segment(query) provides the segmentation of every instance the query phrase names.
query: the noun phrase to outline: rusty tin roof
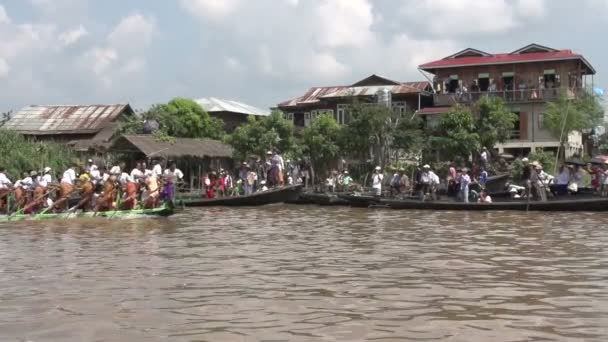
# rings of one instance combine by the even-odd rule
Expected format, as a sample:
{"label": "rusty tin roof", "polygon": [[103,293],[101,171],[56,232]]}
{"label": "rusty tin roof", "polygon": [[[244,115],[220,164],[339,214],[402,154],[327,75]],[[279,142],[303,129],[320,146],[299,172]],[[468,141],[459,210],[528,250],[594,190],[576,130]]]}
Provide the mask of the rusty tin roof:
{"label": "rusty tin roof", "polygon": [[121,114],[126,113],[131,114],[133,111],[129,104],[113,104],[108,105],[69,106],[63,105],[39,106],[28,106],[13,114],[8,122],[6,122],[3,128],[17,131],[24,134],[35,135],[72,134],[76,134],[97,133],[117,119]]}

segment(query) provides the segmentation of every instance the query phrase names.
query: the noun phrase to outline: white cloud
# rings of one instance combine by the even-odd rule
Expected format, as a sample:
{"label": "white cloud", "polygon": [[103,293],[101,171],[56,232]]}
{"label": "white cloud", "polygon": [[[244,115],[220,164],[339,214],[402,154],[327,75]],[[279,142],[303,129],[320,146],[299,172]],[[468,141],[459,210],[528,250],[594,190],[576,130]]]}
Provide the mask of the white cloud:
{"label": "white cloud", "polygon": [[0,58],[0,78],[3,78],[7,76],[10,70],[10,68],[8,64],[4,59]]}
{"label": "white cloud", "polygon": [[213,20],[218,19],[218,20],[230,14],[236,10],[240,4],[240,0],[180,0],[180,5],[185,9],[198,17]]}
{"label": "white cloud", "polygon": [[110,87],[114,80],[120,79],[124,76],[142,72],[145,68],[146,63],[145,54],[146,50],[150,45],[157,30],[155,18],[136,13],[122,19],[111,31],[106,38],[106,43],[101,46],[96,46],[91,48],[83,54],[82,61],[84,68],[93,72],[105,87]]}
{"label": "white cloud", "polygon": [[10,23],[11,21],[3,5],[0,4],[0,24],[6,23]]}
{"label": "white cloud", "polygon": [[123,18],[107,37],[108,44],[116,49],[125,50],[135,50],[143,48],[150,44],[156,31],[156,23],[154,18],[135,13],[127,17]]}
{"label": "white cloud", "polygon": [[78,28],[61,33],[58,37],[59,40],[63,46],[68,46],[76,43],[77,42],[82,38],[88,34],[88,31],[83,27],[85,26],[81,25]]}
{"label": "white cloud", "polygon": [[372,6],[367,0],[332,0],[323,2],[316,9],[317,20],[312,21],[317,23],[318,33],[322,45],[332,47],[349,46],[360,47],[365,45],[373,38],[370,29],[373,23]]}
{"label": "white cloud", "polygon": [[514,1],[502,0],[461,0],[457,1],[449,0],[422,0],[414,3],[409,1],[403,8],[402,12],[411,23],[428,27],[433,34],[440,37],[449,37],[473,34],[492,34],[506,32],[521,25],[526,21],[543,15],[545,10],[545,0],[518,0]]}

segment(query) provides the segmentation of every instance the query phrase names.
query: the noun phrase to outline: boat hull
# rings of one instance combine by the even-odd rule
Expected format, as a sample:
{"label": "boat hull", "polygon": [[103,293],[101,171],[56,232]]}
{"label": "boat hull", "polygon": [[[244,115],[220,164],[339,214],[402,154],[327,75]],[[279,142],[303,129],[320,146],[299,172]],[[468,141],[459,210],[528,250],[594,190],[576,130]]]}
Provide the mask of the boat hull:
{"label": "boat hull", "polygon": [[288,202],[297,200],[302,187],[301,185],[294,185],[262,192],[259,192],[251,195],[230,197],[225,197],[212,199],[208,199],[197,197],[192,197],[184,196],[177,199],[178,204],[188,207],[223,206],[257,206],[278,203]]}
{"label": "boat hull", "polygon": [[55,213],[33,214],[0,215],[0,221],[12,221],[35,220],[58,219],[94,218],[114,218],[137,217],[166,217],[172,215],[174,212],[174,208],[173,204],[164,204],[163,206],[152,209],[118,210],[98,212],[90,211],[78,211],[66,213]]}
{"label": "boat hull", "polygon": [[458,211],[502,211],[506,210],[523,211],[546,211],[550,212],[587,211],[608,211],[608,198],[586,197],[581,198],[557,199],[552,199],[545,202],[535,201],[528,202],[524,200],[496,202],[492,203],[468,203],[452,201],[443,201],[425,202],[414,200],[382,200],[381,203],[393,209],[435,210]]}

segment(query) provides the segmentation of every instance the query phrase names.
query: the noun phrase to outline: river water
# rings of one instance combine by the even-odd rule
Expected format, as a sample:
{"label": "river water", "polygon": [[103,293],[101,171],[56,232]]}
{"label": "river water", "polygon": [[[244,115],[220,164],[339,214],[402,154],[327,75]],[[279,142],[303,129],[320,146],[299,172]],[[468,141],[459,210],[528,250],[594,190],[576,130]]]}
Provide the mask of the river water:
{"label": "river water", "polygon": [[470,213],[377,210],[276,205],[259,208],[227,209],[191,209],[167,219],[64,221],[0,223],[0,341],[464,341],[608,341],[608,214]]}

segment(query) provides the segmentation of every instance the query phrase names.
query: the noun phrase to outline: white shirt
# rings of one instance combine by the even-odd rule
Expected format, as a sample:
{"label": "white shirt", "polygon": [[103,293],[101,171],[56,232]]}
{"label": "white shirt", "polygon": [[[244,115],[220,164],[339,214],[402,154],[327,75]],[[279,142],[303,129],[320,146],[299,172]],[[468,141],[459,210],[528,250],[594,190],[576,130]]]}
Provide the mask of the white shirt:
{"label": "white shirt", "polygon": [[[177,180],[179,180],[183,179],[184,175],[182,171],[176,168],[174,171],[171,171],[171,169],[166,169],[164,172],[164,177],[167,178],[173,183],[177,182]],[[206,178],[205,182],[206,182],[208,178]],[[208,185],[210,184],[205,184]]]}
{"label": "white shirt", "polygon": [[108,180],[110,177],[111,176],[110,173],[104,172],[104,174],[102,176],[102,181],[104,182],[108,181]]}
{"label": "white shirt", "polygon": [[429,174],[430,184],[434,185],[438,185],[440,184],[440,180],[438,175],[436,175],[433,171],[429,171]]}
{"label": "white shirt", "polygon": [[133,181],[132,177],[127,173],[126,172],[122,172],[119,178],[119,182],[123,184],[129,182],[129,181]]}
{"label": "white shirt", "polygon": [[155,164],[152,170],[152,172],[155,176],[159,177],[163,175],[162,170],[162,168],[160,164]]}
{"label": "white shirt", "polygon": [[373,176],[372,180],[373,182],[372,187],[377,189],[381,189],[383,177],[383,174],[375,173]]}
{"label": "white shirt", "polygon": [[8,189],[10,184],[11,186],[12,184],[12,183],[5,173],[0,173],[0,189]]}
{"label": "white shirt", "polygon": [[431,182],[431,178],[430,171],[423,171],[421,174],[420,178],[420,182],[423,184],[430,184]]}
{"label": "white shirt", "polygon": [[113,175],[119,175],[121,174],[121,170],[120,166],[113,166],[110,170],[110,172],[109,173]]}
{"label": "white shirt", "polygon": [[90,171],[90,175],[92,180],[92,183],[95,184],[100,180],[102,179],[100,171],[96,168],[92,168]]}
{"label": "white shirt", "polygon": [[45,174],[40,178],[39,183],[39,185],[44,187],[48,187],[49,183],[52,183],[52,178],[51,174]]}
{"label": "white shirt", "polygon": [[485,161],[487,161],[487,153],[488,152],[484,151],[481,153],[481,159]]}
{"label": "white shirt", "polygon": [[63,183],[70,184],[72,185],[74,182],[76,178],[76,174],[74,170],[72,168],[68,168],[63,174],[61,182]]}
{"label": "white shirt", "polygon": [[20,184],[22,187],[27,189],[28,188],[32,187],[33,183],[33,181],[32,177],[28,176],[21,180]]}
{"label": "white shirt", "polygon": [[469,185],[471,181],[471,179],[469,175],[467,174],[462,174],[460,178],[461,188],[462,189],[464,189],[464,187]]}
{"label": "white shirt", "polygon": [[132,179],[136,181],[141,178],[144,178],[144,172],[136,168],[134,169],[133,169],[130,175]]}

